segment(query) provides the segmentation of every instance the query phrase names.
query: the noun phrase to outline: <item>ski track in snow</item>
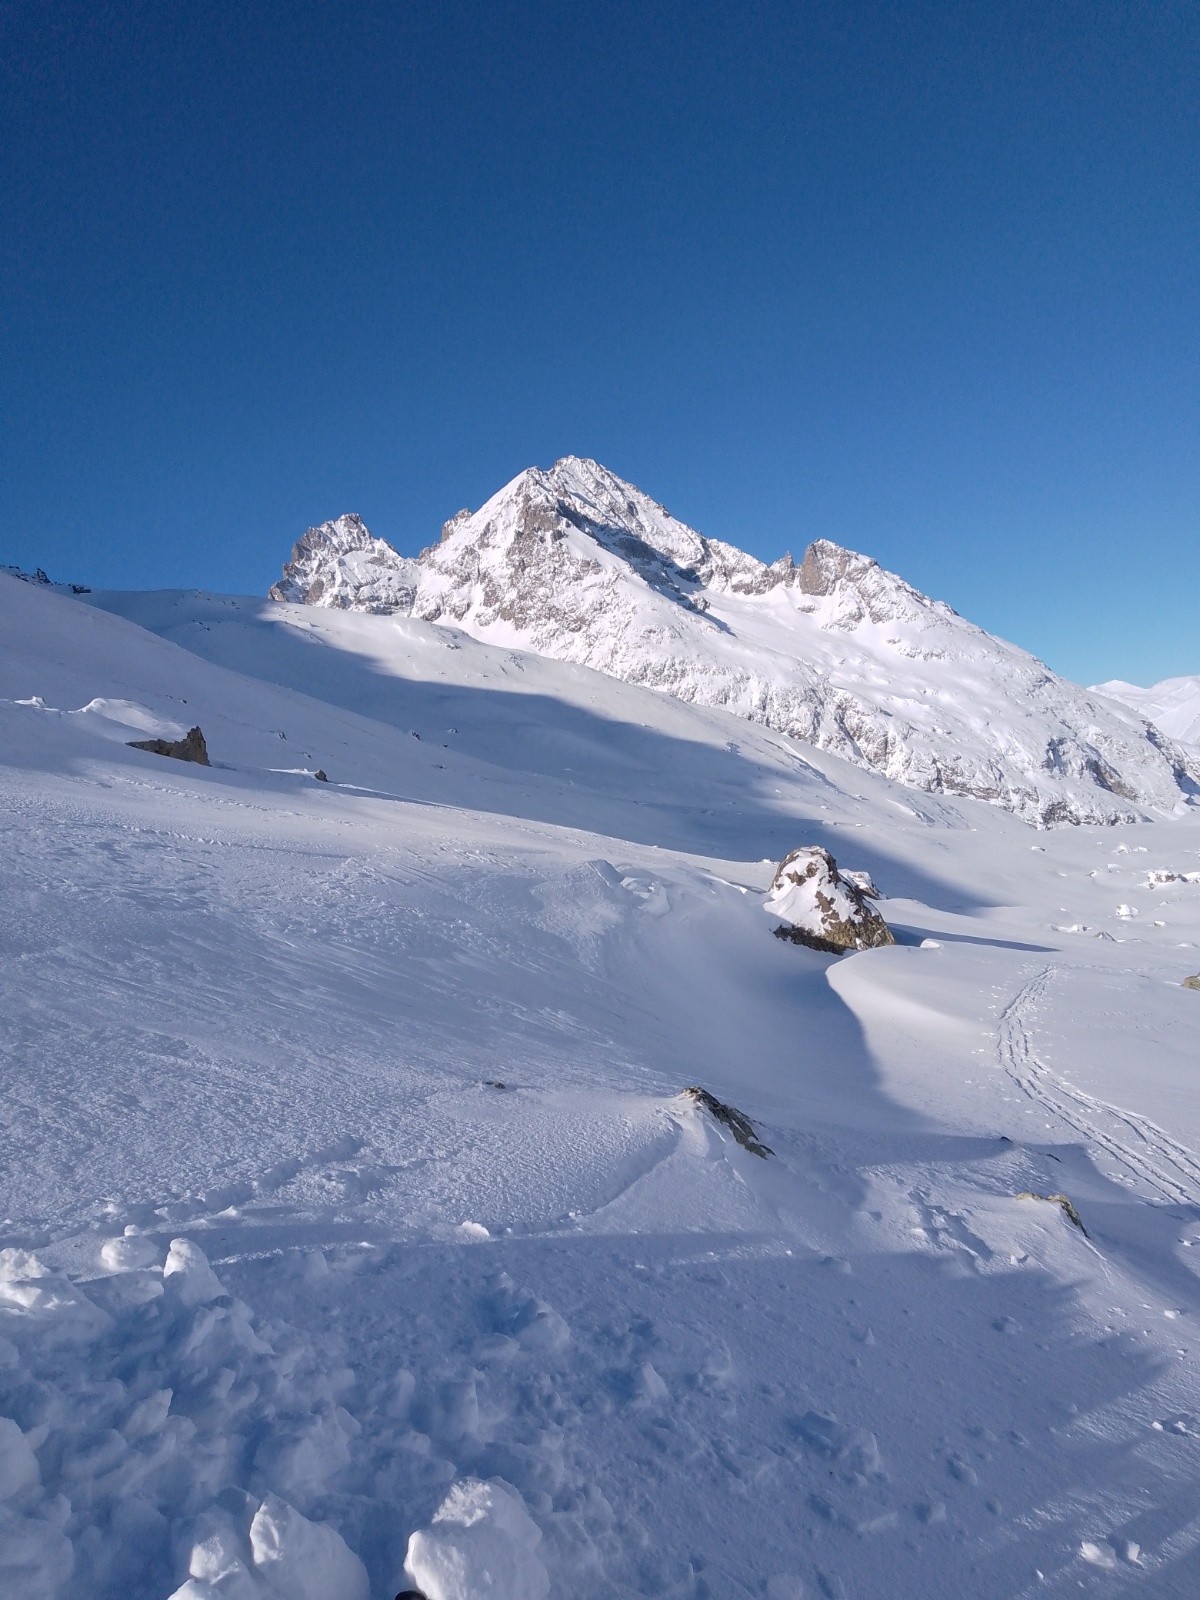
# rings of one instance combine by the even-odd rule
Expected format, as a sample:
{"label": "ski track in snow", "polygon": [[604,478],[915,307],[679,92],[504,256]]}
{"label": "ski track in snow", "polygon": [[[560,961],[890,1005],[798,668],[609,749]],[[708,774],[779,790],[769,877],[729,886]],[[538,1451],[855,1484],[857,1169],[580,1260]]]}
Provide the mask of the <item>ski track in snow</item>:
{"label": "ski track in snow", "polygon": [[1023,1093],[1092,1147],[1102,1152],[1125,1173],[1122,1181],[1138,1183],[1159,1200],[1200,1209],[1200,1158],[1149,1119],[1096,1098],[1065,1081],[1038,1057],[1034,1036],[1034,1019],[1054,980],[1064,977],[1063,970],[1051,964],[1040,968],[1013,997],[1000,1018],[997,1043],[998,1060]]}

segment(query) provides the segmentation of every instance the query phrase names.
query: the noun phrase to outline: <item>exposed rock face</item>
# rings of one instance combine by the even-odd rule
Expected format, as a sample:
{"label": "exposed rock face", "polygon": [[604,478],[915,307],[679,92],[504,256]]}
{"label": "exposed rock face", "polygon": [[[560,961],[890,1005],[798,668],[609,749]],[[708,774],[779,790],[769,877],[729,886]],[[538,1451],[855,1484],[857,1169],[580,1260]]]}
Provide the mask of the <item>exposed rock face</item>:
{"label": "exposed rock face", "polygon": [[275,600],[322,605],[378,613],[412,610],[419,567],[399,556],[391,546],[372,536],[360,517],[350,514],[309,529],[293,548],[281,580],[269,590],[269,597]]}
{"label": "exposed rock face", "polygon": [[864,556],[822,539],[810,545],[798,566],[789,555],[769,564],[685,525],[652,499],[596,462],[568,456],[550,468],[524,471],[476,512],[459,512],[416,560],[403,558],[351,516],[312,530],[298,543],[272,598],[375,611],[401,611],[457,627],[489,643],[523,648],[755,721],[921,790],[972,797],[1005,807],[1035,824],[1127,821],[1149,812],[1172,813],[1200,796],[1200,751],[1189,751],[1116,703],[1061,679],[1027,653],[994,638]]}
{"label": "exposed rock face", "polygon": [[818,845],[794,849],[777,868],[764,907],[781,921],[777,936],[830,954],[894,944],[895,939],[883,918],[869,903],[865,891],[847,876],[839,872],[832,854]]}
{"label": "exposed rock face", "polygon": [[1200,991],[1200,974],[1185,977],[1182,981],[1182,986],[1186,988]]}
{"label": "exposed rock face", "polygon": [[197,725],[189,730],[183,739],[173,741],[159,738],[136,741],[127,741],[130,747],[159,755],[206,766],[210,765],[204,735]]}

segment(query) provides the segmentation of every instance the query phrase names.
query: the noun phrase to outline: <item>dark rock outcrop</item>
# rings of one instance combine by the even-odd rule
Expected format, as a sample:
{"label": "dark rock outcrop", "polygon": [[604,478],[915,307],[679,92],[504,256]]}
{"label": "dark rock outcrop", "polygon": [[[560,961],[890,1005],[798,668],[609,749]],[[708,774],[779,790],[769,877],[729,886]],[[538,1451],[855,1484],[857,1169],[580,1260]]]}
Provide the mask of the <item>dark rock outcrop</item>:
{"label": "dark rock outcrop", "polygon": [[731,1131],[736,1141],[751,1153],[765,1159],[774,1153],[771,1149],[758,1140],[755,1129],[747,1117],[735,1108],[721,1101],[700,1086],[692,1086],[683,1091],[684,1098],[689,1099]]}
{"label": "dark rock outcrop", "polygon": [[206,766],[210,765],[205,739],[200,727],[196,726],[189,730],[182,740],[168,740],[157,738],[128,742],[129,746],[162,756]]}

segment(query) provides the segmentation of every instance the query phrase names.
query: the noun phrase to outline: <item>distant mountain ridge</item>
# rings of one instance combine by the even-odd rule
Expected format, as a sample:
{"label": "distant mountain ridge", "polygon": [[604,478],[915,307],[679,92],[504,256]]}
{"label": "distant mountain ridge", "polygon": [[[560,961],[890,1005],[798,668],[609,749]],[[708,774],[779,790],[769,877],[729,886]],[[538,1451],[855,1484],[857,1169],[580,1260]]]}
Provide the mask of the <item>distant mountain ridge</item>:
{"label": "distant mountain ridge", "polygon": [[0,573],[26,583],[55,590],[59,592],[80,595],[92,592],[87,586],[71,583],[57,582],[51,579],[42,568],[36,568],[32,573],[15,566],[0,564]]}
{"label": "distant mountain ridge", "polygon": [[352,515],[310,529],[297,544],[270,598],[380,613],[400,612],[460,628],[476,638],[579,664],[762,724],[921,790],[969,796],[998,804],[1037,824],[1130,820],[1147,812],[1170,813],[1200,798],[1200,755],[1181,747],[1152,723],[1058,676],[1027,652],[991,636],[867,557],[818,539],[796,564],[790,555],[770,564],[691,529],[638,489],[594,461],[568,456],[550,468],[523,471],[474,513],[463,510],[444,525],[441,540],[414,559],[401,556]]}
{"label": "distant mountain ridge", "polygon": [[1116,679],[1096,686],[1095,691],[1118,701],[1152,722],[1170,737],[1184,744],[1200,747],[1200,674],[1166,679],[1145,689]]}

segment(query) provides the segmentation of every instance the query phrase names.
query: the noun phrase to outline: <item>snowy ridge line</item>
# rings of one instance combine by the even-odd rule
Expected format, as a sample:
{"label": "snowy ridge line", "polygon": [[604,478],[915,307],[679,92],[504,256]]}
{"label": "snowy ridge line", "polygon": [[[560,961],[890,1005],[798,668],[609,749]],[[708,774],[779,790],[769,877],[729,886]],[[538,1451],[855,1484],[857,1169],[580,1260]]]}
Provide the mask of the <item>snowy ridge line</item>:
{"label": "snowy ridge line", "polygon": [[568,456],[549,468],[523,471],[476,512],[462,511],[444,525],[441,540],[414,558],[403,557],[351,515],[311,528],[296,545],[269,597],[280,602],[413,618],[460,630],[484,642],[586,667],[697,706],[716,708],[837,755],[916,790],[970,797],[1007,809],[1033,824],[1134,821],[1149,812],[1174,813],[1200,795],[1200,755],[1112,697],[1068,682],[1023,649],[997,639],[864,556],[818,538],[797,565],[789,554],[770,564],[688,527],[648,496],[595,461]]}
{"label": "snowy ridge line", "polygon": [[1200,674],[1166,679],[1145,688],[1119,680],[1113,680],[1094,686],[1095,691],[1121,703],[1138,715],[1151,721],[1167,735],[1185,745],[1200,747]]}
{"label": "snowy ridge line", "polygon": [[[1002,1067],[1029,1098],[1109,1156],[1168,1203],[1200,1208],[1200,1159],[1147,1118],[1112,1105],[1066,1084],[1037,1056],[1027,1020],[1060,970],[1053,963],[1037,971],[1019,990],[1000,1017],[996,1051]],[[1105,1126],[1101,1118],[1106,1117],[1133,1137],[1134,1143],[1127,1143],[1114,1128]]]}

